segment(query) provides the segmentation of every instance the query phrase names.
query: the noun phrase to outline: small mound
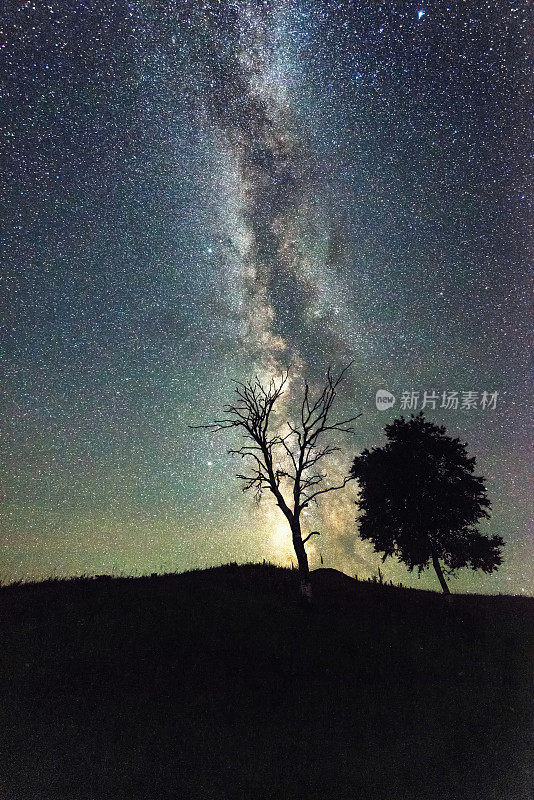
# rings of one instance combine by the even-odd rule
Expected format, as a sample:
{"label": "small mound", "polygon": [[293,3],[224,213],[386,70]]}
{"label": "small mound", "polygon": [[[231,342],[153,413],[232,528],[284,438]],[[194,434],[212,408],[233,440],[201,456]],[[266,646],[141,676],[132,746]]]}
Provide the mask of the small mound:
{"label": "small mound", "polygon": [[311,577],[313,589],[326,590],[330,592],[345,593],[354,591],[357,587],[357,581],[353,578],[340,571],[333,568],[319,568],[311,572]]}

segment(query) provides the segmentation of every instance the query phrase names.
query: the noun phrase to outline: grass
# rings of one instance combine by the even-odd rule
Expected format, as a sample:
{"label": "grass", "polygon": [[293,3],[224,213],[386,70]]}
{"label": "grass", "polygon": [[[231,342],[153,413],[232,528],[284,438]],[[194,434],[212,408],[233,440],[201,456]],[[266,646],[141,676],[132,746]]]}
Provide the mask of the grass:
{"label": "grass", "polygon": [[313,573],[315,607],[307,611],[296,602],[297,574],[271,565],[229,565],[197,572],[139,578],[71,579],[0,588],[0,627],[2,638],[0,739],[2,754],[0,799],[103,798],[221,800],[228,798],[314,798],[389,800],[532,800],[527,766],[531,742],[530,710],[533,598],[456,596],[450,608],[439,594],[355,581],[329,569]]}

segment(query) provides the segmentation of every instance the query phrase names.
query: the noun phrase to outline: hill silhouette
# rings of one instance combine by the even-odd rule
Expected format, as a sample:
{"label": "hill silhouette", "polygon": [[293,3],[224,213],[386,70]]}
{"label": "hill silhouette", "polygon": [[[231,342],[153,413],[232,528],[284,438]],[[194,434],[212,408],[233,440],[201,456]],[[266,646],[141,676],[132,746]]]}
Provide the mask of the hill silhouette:
{"label": "hill silhouette", "polygon": [[440,594],[357,581],[333,569],[312,572],[315,606],[309,611],[296,602],[298,573],[270,565],[231,565],[194,572],[135,578],[95,577],[0,587],[0,628],[2,639],[0,736],[2,755],[1,798],[144,798],[225,799],[236,798],[305,798],[425,800],[530,800],[527,752],[531,746],[529,706],[534,599],[517,597],[457,595],[451,608]]}

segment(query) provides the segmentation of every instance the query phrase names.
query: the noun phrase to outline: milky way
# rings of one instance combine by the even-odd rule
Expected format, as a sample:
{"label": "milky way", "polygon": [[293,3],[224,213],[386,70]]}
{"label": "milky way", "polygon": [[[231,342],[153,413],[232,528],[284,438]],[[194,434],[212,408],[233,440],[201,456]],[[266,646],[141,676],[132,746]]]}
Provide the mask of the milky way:
{"label": "milky way", "polygon": [[[297,397],[303,375],[317,387],[328,366],[353,365],[338,407],[341,415],[363,412],[354,437],[344,439],[331,475],[343,474],[357,451],[382,441],[383,426],[399,413],[402,392],[498,391],[496,409],[429,408],[427,414],[467,441],[487,482],[494,513],[487,531],[502,534],[507,543],[504,566],[495,576],[462,575],[452,587],[476,591],[534,592],[527,457],[530,394],[528,381],[528,92],[526,4],[501,3],[253,2],[15,2],[4,9],[2,60],[4,111],[0,128],[4,157],[2,246],[4,279],[5,409],[2,434],[4,579],[84,572],[146,572],[265,557],[289,564],[292,552],[284,521],[268,502],[258,507],[239,491],[226,440],[187,427],[218,416],[237,379],[292,370],[287,409]],[[311,560],[367,576],[375,573],[380,560],[357,539],[355,491],[349,487],[310,515],[307,525],[320,525],[321,539],[310,548]],[[389,564],[385,577],[435,588],[431,575],[409,577],[401,566]],[[374,394],[383,388],[397,397],[393,409],[377,411]]]}
{"label": "milky way", "polygon": [[220,244],[219,252],[227,275],[231,277],[227,300],[232,300],[242,347],[261,373],[277,375],[290,364],[301,373],[322,346],[334,358],[340,354],[332,348],[342,340],[331,328],[319,281],[329,277],[324,258],[315,259],[310,251],[309,236],[323,234],[316,222],[322,200],[313,171],[313,158],[293,113],[286,72],[291,64],[283,36],[284,16],[296,11],[289,3],[274,4],[242,4],[234,6],[235,16],[229,30],[221,27],[219,17],[212,19],[210,28],[213,39],[211,58],[200,65],[209,77],[200,105],[206,127],[212,124],[215,167],[227,201],[221,203],[221,227],[214,232]]}

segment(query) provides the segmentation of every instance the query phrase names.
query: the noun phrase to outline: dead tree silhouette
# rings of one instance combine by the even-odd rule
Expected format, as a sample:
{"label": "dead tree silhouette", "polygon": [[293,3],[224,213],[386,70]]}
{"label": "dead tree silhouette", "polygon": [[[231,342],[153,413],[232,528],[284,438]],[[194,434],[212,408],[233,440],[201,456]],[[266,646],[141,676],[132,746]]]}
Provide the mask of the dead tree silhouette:
{"label": "dead tree silhouette", "polygon": [[238,429],[246,440],[240,447],[229,449],[228,453],[241,457],[247,465],[247,471],[236,475],[243,483],[243,491],[253,490],[258,501],[266,488],[271,493],[288,523],[299,568],[301,597],[304,602],[311,603],[311,588],[309,567],[305,544],[314,535],[321,535],[316,530],[303,537],[301,520],[302,512],[322,495],[344,488],[354,477],[348,474],[339,485],[326,485],[327,473],[323,470],[319,471],[318,466],[325,458],[341,449],[328,441],[328,435],[339,433],[354,433],[352,423],[361,415],[330,422],[332,407],[337,395],[337,390],[347,371],[347,367],[336,376],[328,369],[325,385],[321,393],[313,398],[309,383],[305,380],[298,422],[287,419],[282,423],[273,419],[287,386],[289,371],[284,372],[279,380],[272,379],[264,386],[258,377],[246,383],[236,382],[236,401],[224,408],[224,417],[207,424],[190,426],[217,432],[230,429]]}

